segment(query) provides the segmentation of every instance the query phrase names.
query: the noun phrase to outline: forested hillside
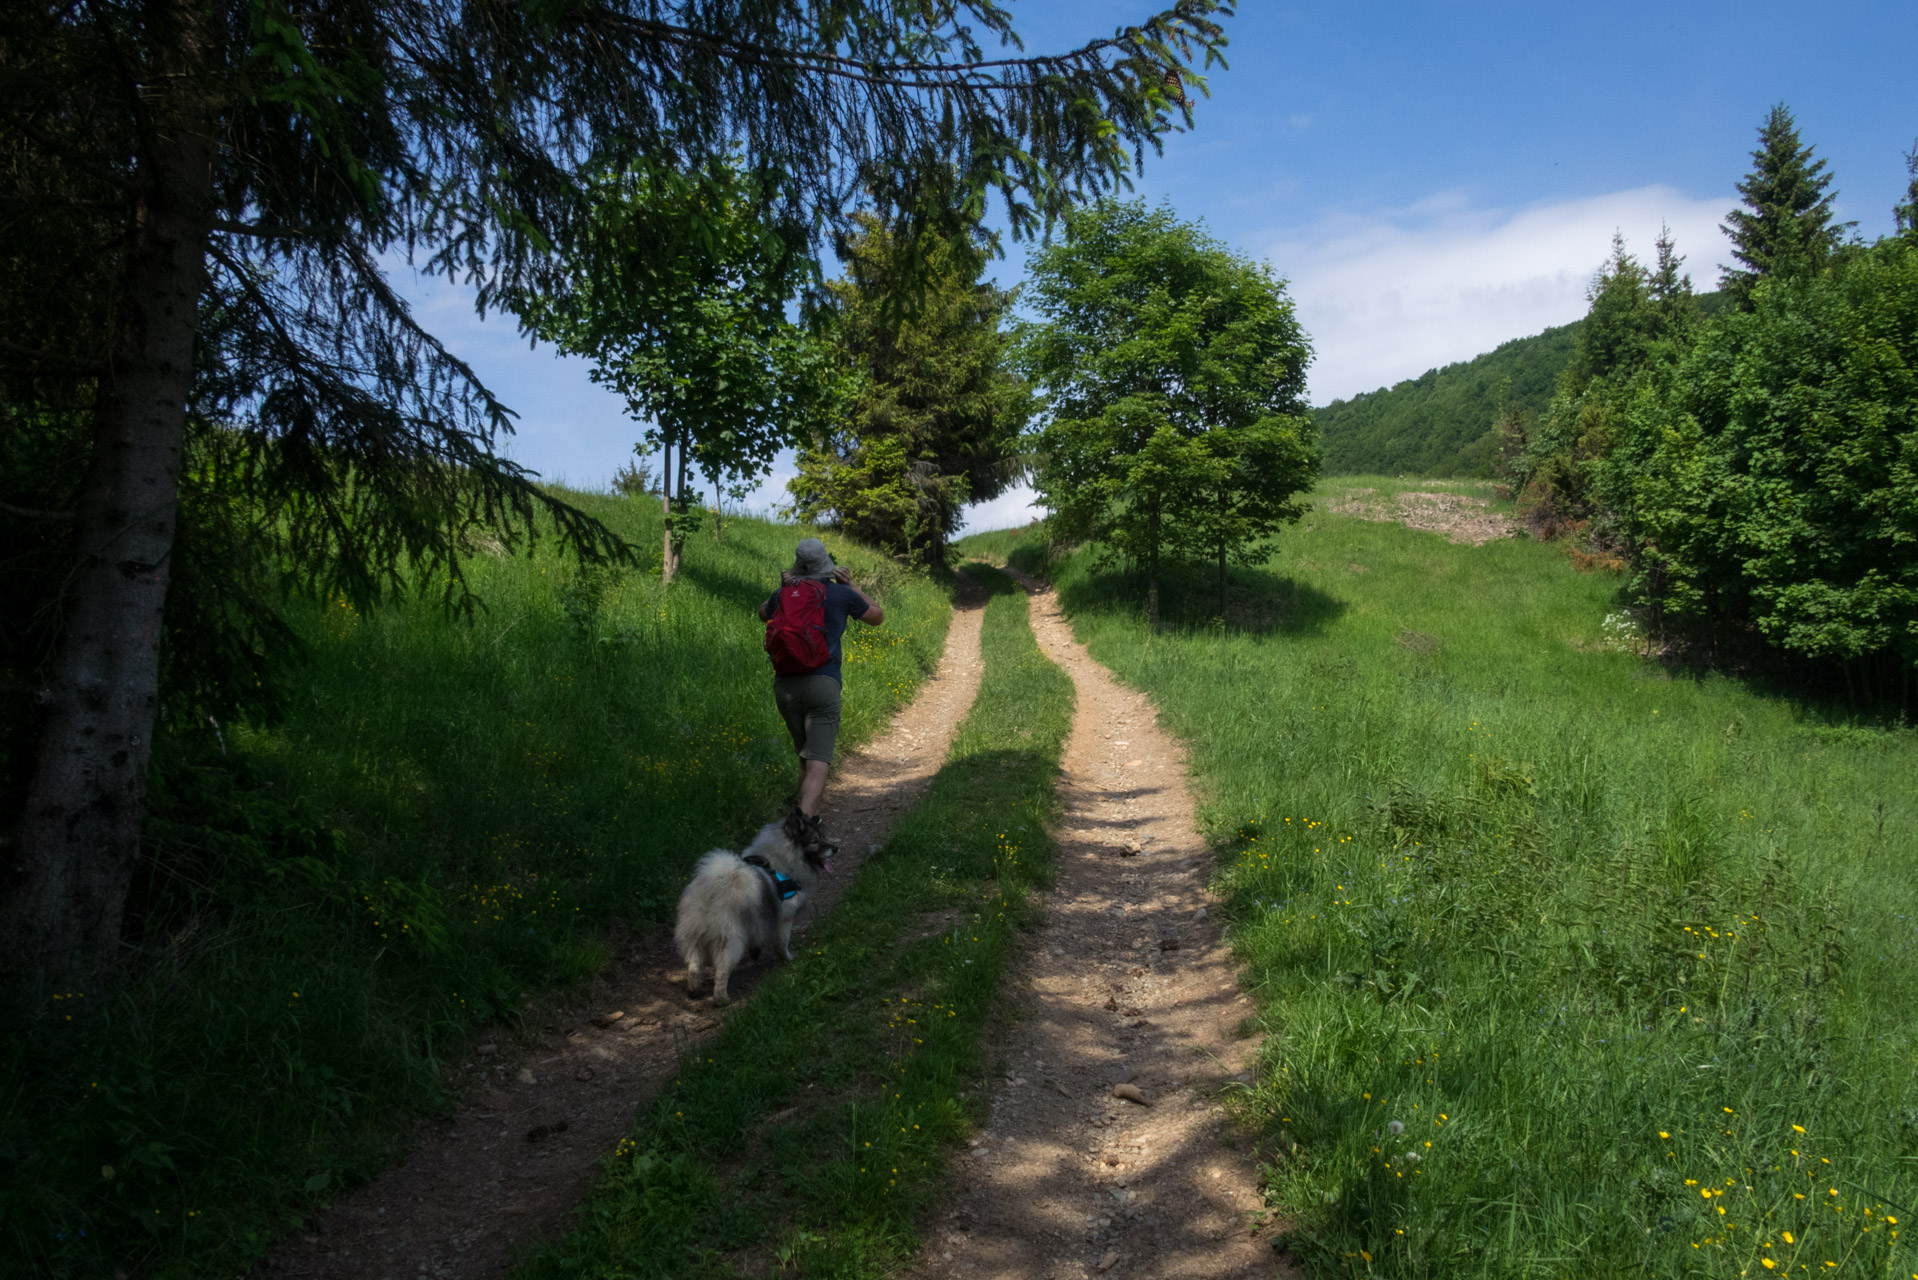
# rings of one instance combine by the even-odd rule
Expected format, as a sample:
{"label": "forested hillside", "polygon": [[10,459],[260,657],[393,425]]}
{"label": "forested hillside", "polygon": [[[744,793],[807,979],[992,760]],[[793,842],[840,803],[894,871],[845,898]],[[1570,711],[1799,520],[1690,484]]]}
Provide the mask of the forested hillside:
{"label": "forested hillside", "polygon": [[[1497,452],[1495,419],[1510,406],[1535,419],[1543,415],[1551,399],[1557,378],[1574,352],[1581,320],[1509,341],[1474,359],[1426,371],[1419,377],[1316,409],[1314,415],[1323,434],[1325,469],[1330,474],[1400,474],[1434,477],[1488,477]],[[1701,310],[1709,315],[1720,308],[1718,293],[1700,296]]]}
{"label": "forested hillside", "polygon": [[1314,414],[1322,432],[1326,472],[1336,474],[1373,473],[1447,477],[1488,476],[1496,453],[1495,419],[1508,402],[1535,416],[1543,413],[1552,396],[1555,380],[1571,356],[1580,322],[1573,323],[1507,342],[1471,360],[1429,370],[1417,378],[1315,409]]}

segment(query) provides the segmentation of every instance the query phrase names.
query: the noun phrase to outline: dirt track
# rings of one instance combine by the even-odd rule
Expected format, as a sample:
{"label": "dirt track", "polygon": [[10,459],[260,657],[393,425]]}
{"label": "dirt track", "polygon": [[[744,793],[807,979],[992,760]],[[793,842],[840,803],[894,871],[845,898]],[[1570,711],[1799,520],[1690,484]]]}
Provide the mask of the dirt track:
{"label": "dirt track", "polygon": [[[457,1071],[463,1097],[458,1112],[441,1122],[419,1122],[415,1149],[379,1177],[333,1203],[301,1234],[280,1243],[255,1274],[301,1280],[411,1280],[423,1276],[476,1280],[506,1276],[517,1250],[561,1235],[590,1190],[601,1161],[630,1129],[636,1111],[671,1074],[679,1040],[703,1037],[719,1025],[708,1001],[688,1002],[667,928],[634,942],[580,995],[528,1011],[527,1025],[541,1030],[532,1044],[497,1036]],[[798,925],[799,933],[838,901],[864,857],[879,845],[944,761],[953,735],[972,703],[980,680],[980,601],[966,596],[957,608],[938,671],[884,735],[836,769],[824,806],[829,832],[843,844],[835,878],[826,881]],[[765,970],[749,966],[734,979],[735,996],[749,993]]]}
{"label": "dirt track", "polygon": [[[1078,700],[1066,755],[1058,883],[1047,896],[1046,919],[1010,980],[1008,997],[1023,1008],[996,1048],[1007,1069],[994,1091],[988,1125],[956,1174],[956,1192],[926,1227],[919,1277],[1162,1277],[1189,1280],[1283,1274],[1271,1246],[1251,1153],[1229,1130],[1218,1099],[1255,1047],[1236,1033],[1253,1009],[1240,993],[1214,901],[1205,892],[1211,857],[1196,829],[1182,753],[1143,696],[1121,686],[1072,637],[1049,592],[1026,578],[1039,645],[1076,681]],[[1137,1093],[1137,1102],[1113,1096],[1121,1081]]]}

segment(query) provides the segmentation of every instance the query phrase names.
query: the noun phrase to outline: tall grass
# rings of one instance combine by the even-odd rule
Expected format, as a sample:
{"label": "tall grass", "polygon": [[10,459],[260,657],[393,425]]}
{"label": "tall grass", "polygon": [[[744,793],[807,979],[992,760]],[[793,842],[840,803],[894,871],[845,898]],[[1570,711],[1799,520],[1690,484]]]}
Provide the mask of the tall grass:
{"label": "tall grass", "polygon": [[[190,1275],[241,1266],[315,1202],[374,1171],[391,1155],[394,1108],[443,1106],[438,1059],[478,1022],[518,1017],[527,993],[591,973],[617,920],[645,928],[667,917],[693,855],[764,822],[796,780],[790,745],[773,708],[755,611],[802,530],[738,519],[719,541],[690,541],[683,578],[667,590],[647,573],[584,572],[549,555],[476,557],[473,575],[485,609],[464,621],[422,602],[361,614],[340,603],[294,609],[309,654],[285,676],[291,706],[279,724],[187,727],[159,747],[150,863],[139,891],[137,975],[116,991],[65,993],[0,1059],[1,1119],[0,1271],[41,1275]],[[852,547],[834,547],[887,604],[888,625],[847,635],[844,744],[869,736],[936,662],[950,614],[942,588]],[[586,495],[576,499],[643,547],[656,544],[659,516],[649,505]]]}
{"label": "tall grass", "polygon": [[1918,1210],[1918,1112],[1912,995],[1918,976],[1918,733],[1850,722],[1721,677],[1677,677],[1639,656],[1609,575],[1577,573],[1554,547],[1512,539],[1477,548],[1320,512],[1309,516],[1262,569],[1236,575],[1224,622],[1206,576],[1167,596],[1168,631],[1146,631],[1140,584],[1077,553],[1054,565],[1062,598],[1094,656],[1155,698],[1167,723],[1188,739],[1246,973],[1270,1037],[1245,1111],[1266,1131],[1270,1193],[1297,1226],[1287,1242],[1316,1275],[1487,1276],[1918,1274],[1904,1235]]}
{"label": "tall grass", "polygon": [[683,1059],[679,1076],[613,1156],[578,1232],[525,1267],[526,1280],[762,1274],[876,1278],[891,1273],[912,1247],[915,1216],[937,1191],[946,1153],[982,1110],[980,1045],[1004,961],[1027,917],[1027,891],[1050,876],[1059,759],[1073,704],[1071,680],[1038,651],[1028,624],[1025,600],[1002,575],[980,567],[973,572],[996,592],[984,616],[982,687],[943,768],[794,963],[771,976],[707,1046]]}

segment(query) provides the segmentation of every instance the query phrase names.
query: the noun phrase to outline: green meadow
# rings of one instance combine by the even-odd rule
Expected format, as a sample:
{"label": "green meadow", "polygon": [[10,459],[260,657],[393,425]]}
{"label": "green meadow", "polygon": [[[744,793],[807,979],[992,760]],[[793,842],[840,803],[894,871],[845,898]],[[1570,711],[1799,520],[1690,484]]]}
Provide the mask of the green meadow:
{"label": "green meadow", "polygon": [[[688,544],[682,578],[666,590],[648,572],[583,571],[549,552],[474,556],[470,572],[483,605],[472,617],[451,617],[429,600],[360,613],[341,603],[292,608],[306,652],[285,674],[286,712],[273,724],[173,725],[157,751],[150,871],[137,889],[138,978],[115,993],[67,992],[54,1013],[0,1051],[0,1150],[9,1165],[0,1204],[0,1271],[55,1276],[232,1274],[314,1205],[390,1160],[403,1111],[445,1107],[439,1065],[480,1022],[514,1024],[530,994],[589,975],[626,930],[667,920],[694,856],[715,844],[736,843],[772,815],[795,781],[790,745],[772,707],[756,609],[802,530],[734,519],[715,541],[710,523]],[[950,615],[945,587],[834,538],[834,550],[887,605],[887,626],[848,635],[844,743],[853,745],[880,727],[937,661]],[[572,496],[643,549],[658,547],[658,508],[617,497]]]}
{"label": "green meadow", "polygon": [[1557,546],[1512,538],[1477,547],[1324,511],[1345,490],[1432,486],[1353,476],[1322,487],[1314,510],[1257,569],[1233,570],[1223,620],[1209,571],[1167,587],[1165,629],[1146,630],[1141,581],[1029,532],[986,536],[963,549],[1052,573],[1077,633],[1097,658],[1157,701],[1165,723],[1186,738],[1237,946],[1266,1037],[1257,1080],[1238,1101],[1262,1140],[1269,1197],[1289,1227],[1282,1246],[1312,1274],[1423,1277],[1917,1275],[1918,1111],[1913,1005],[1918,969],[1918,733],[1717,675],[1687,675],[1646,658],[1609,574],[1579,572]]}

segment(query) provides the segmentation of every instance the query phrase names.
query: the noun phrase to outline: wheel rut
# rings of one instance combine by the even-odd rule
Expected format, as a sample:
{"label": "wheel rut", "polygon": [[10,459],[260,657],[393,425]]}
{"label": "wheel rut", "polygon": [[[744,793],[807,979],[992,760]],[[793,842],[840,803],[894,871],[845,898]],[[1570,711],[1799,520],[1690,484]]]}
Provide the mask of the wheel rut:
{"label": "wheel rut", "polygon": [[1077,702],[1064,762],[1057,884],[1047,893],[1043,920],[1007,980],[1017,1014],[995,1046],[1006,1073],[994,1086],[987,1123],[960,1162],[953,1194],[927,1221],[914,1277],[1155,1277],[1200,1280],[1288,1274],[1274,1254],[1250,1143],[1229,1127],[1220,1095],[1249,1076],[1243,1065],[1256,1046],[1238,1034],[1253,1008],[1242,995],[1209,882],[1212,854],[1198,831],[1180,743],[1160,729],[1150,701],[1118,683],[1073,637],[1048,588],[1015,573],[1029,593],[1039,646],[1076,682]]}
{"label": "wheel rut", "polygon": [[[339,1197],[271,1251],[253,1274],[292,1280],[489,1280],[505,1276],[527,1247],[562,1236],[592,1188],[602,1160],[630,1129],[636,1113],[671,1076],[682,1044],[709,1036],[721,1023],[708,1001],[688,1001],[669,926],[630,941],[586,990],[537,1002],[524,1015],[530,1039],[493,1036],[448,1072],[461,1098],[450,1117],[417,1121],[412,1149],[373,1180]],[[836,768],[823,806],[829,832],[842,846],[835,876],[823,882],[795,931],[802,935],[841,899],[862,861],[877,848],[938,771],[979,687],[983,593],[963,579],[939,668],[881,736]],[[736,998],[747,999],[767,969],[749,965],[733,979]],[[683,850],[689,868],[700,850]]]}

